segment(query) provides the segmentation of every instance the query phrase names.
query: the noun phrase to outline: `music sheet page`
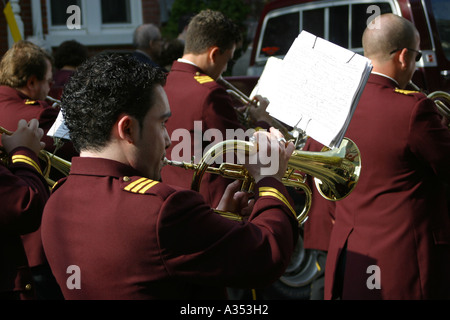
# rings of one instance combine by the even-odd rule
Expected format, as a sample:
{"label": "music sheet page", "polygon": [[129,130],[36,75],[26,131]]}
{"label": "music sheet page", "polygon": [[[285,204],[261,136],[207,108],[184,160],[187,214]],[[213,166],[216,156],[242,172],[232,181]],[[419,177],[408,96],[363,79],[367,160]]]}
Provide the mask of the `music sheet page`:
{"label": "music sheet page", "polygon": [[307,134],[323,144],[330,147],[339,146],[355,108],[360,95],[370,73],[371,67],[370,60],[344,48],[340,47],[307,32],[303,31],[295,41],[283,60],[277,59],[269,59],[266,68],[261,77],[255,92],[268,98],[270,102],[267,110],[271,116],[291,126],[304,130]]}
{"label": "music sheet page", "polygon": [[69,131],[65,124],[62,112],[60,111],[57,118],[54,123],[53,125],[47,133],[48,136],[50,136],[67,140],[70,140],[70,136]]}

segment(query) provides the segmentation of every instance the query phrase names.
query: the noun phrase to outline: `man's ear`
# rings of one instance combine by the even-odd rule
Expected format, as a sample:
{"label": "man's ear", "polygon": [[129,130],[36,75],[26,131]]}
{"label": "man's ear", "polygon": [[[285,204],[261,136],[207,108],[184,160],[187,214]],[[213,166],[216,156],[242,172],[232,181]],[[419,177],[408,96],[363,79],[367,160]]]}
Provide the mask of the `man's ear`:
{"label": "man's ear", "polygon": [[134,143],[136,135],[138,129],[137,126],[137,121],[129,115],[124,114],[119,117],[119,118],[116,123],[116,131],[119,139],[125,140],[130,143]]}
{"label": "man's ear", "polygon": [[210,61],[215,62],[217,57],[220,53],[220,51],[219,47],[215,46],[213,46],[208,49],[208,57]]}
{"label": "man's ear", "polygon": [[398,60],[402,69],[402,70],[406,70],[408,68],[410,56],[409,58],[408,53],[409,53],[408,49],[404,48],[403,49],[399,51]]}
{"label": "man's ear", "polygon": [[26,94],[30,97],[34,97],[36,90],[36,88],[38,81],[37,77],[35,75],[31,75],[27,80],[26,85],[24,89]]}

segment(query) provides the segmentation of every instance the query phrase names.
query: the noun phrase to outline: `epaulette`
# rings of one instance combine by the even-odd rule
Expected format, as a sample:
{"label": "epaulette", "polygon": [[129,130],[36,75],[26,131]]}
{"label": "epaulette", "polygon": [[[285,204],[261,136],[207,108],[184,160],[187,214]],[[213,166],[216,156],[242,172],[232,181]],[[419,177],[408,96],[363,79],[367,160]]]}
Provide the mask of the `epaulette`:
{"label": "epaulette", "polygon": [[146,194],[153,187],[160,183],[159,182],[144,177],[140,177],[132,178],[126,176],[122,178],[123,182],[125,182],[125,186],[122,189],[128,192],[140,194]]}
{"label": "epaulette", "polygon": [[194,77],[195,80],[201,84],[209,83],[210,82],[214,82],[214,80],[210,77],[206,75],[204,75],[202,76],[198,71]]}
{"label": "epaulette", "polygon": [[40,103],[36,100],[26,99],[25,101],[25,105],[36,105]]}
{"label": "epaulette", "polygon": [[395,92],[398,93],[406,95],[417,93],[420,93],[420,91],[409,90],[405,90],[397,88],[395,88]]}

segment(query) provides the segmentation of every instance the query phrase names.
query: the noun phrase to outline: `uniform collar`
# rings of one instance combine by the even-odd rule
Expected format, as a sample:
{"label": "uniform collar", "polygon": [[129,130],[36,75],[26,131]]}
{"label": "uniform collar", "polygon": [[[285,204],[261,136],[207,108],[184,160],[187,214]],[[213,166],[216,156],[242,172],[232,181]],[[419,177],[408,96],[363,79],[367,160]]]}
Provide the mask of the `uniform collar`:
{"label": "uniform collar", "polygon": [[26,100],[24,99],[29,99],[29,97],[20,91],[14,88],[7,86],[0,86],[0,93],[3,94],[10,96],[12,96],[14,95],[20,98],[21,99]]}
{"label": "uniform collar", "polygon": [[181,58],[180,57],[177,61],[181,63],[184,63],[192,65],[198,68],[199,68],[195,63],[189,60]]}
{"label": "uniform collar", "polygon": [[370,78],[371,81],[376,82],[385,83],[383,84],[388,85],[394,87],[394,88],[399,86],[397,81],[391,77],[381,73],[376,72],[372,72]]}
{"label": "uniform collar", "polygon": [[70,175],[77,175],[102,176],[122,177],[125,176],[142,176],[142,173],[131,167],[122,163],[113,160],[102,158],[77,157],[73,157],[72,160]]}
{"label": "uniform collar", "polygon": [[177,60],[176,62],[175,60],[172,66],[171,71],[179,71],[186,72],[194,74],[198,73],[201,74],[205,74],[199,67],[192,63],[183,62],[188,60],[183,60],[181,61]]}

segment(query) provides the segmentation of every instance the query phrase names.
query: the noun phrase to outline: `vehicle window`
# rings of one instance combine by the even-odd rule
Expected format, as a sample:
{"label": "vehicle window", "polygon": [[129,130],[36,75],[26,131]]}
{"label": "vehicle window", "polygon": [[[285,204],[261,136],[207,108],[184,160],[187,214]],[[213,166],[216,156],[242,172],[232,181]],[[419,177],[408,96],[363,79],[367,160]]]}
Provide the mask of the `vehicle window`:
{"label": "vehicle window", "polygon": [[349,33],[348,26],[349,6],[339,6],[337,7],[330,7],[329,16],[329,26],[330,24],[329,33],[329,41],[334,43],[347,49],[349,45]]}
{"label": "vehicle window", "polygon": [[299,23],[299,15],[298,11],[293,13],[285,14],[276,17],[270,18],[267,22],[263,37],[260,55],[261,57],[276,56],[284,56],[287,52],[298,35],[300,30]]}
{"label": "vehicle window", "polygon": [[324,10],[322,7],[321,9],[307,10],[303,11],[303,25],[302,23],[303,28],[302,29],[307,31],[319,37],[324,38]]}
{"label": "vehicle window", "polygon": [[367,25],[368,20],[374,13],[371,11],[367,12],[368,7],[372,5],[378,6],[380,9],[380,14],[388,13],[392,13],[391,7],[389,3],[381,2],[376,3],[372,3],[358,4],[352,5],[352,39],[351,48],[362,48],[362,36],[365,29]]}
{"label": "vehicle window", "polygon": [[447,60],[450,60],[450,14],[449,16],[450,8],[450,2],[447,0],[431,0],[432,7],[432,11],[435,19],[440,39],[441,44],[445,54]]}

